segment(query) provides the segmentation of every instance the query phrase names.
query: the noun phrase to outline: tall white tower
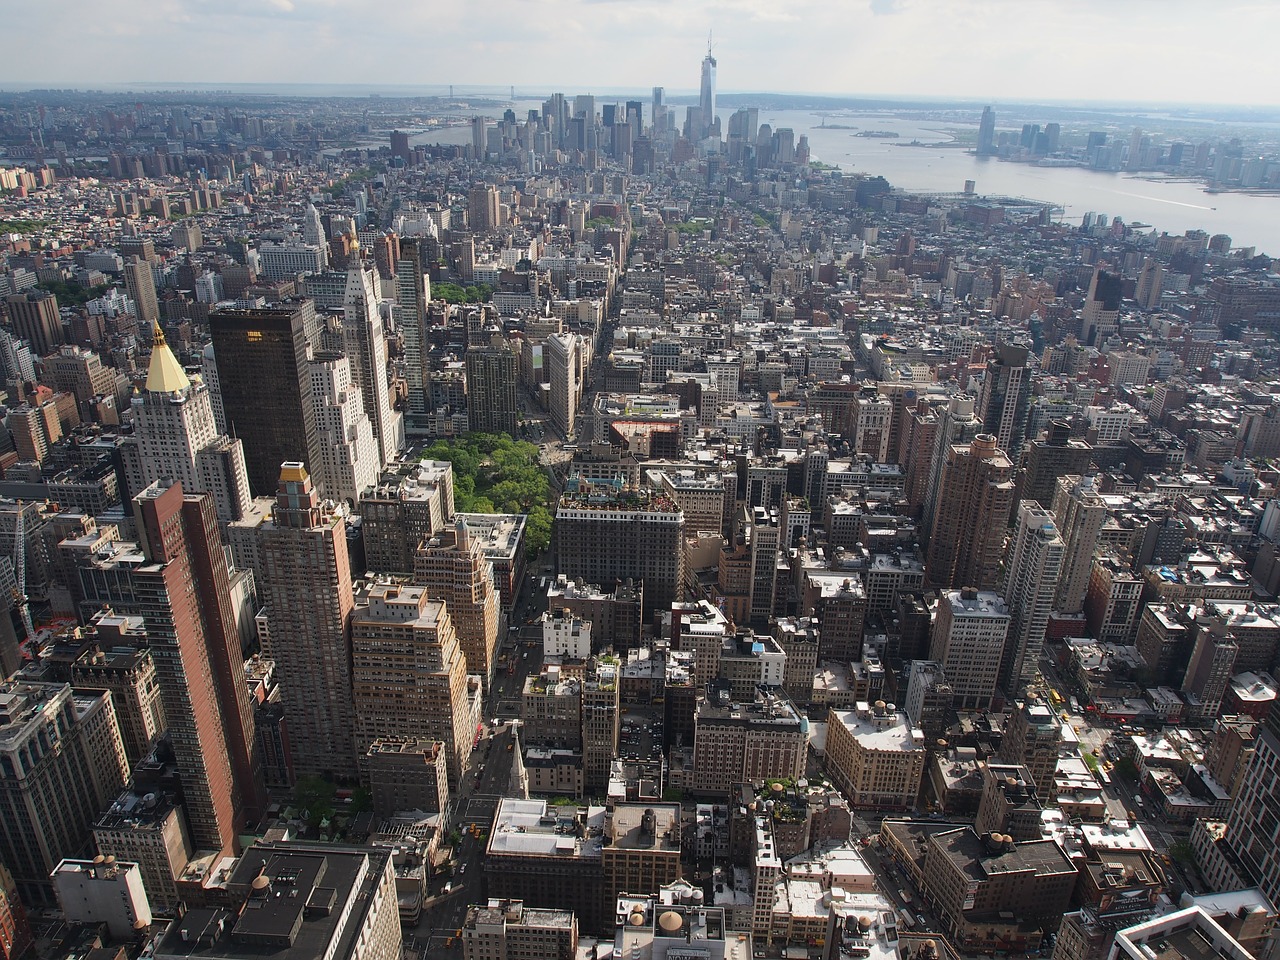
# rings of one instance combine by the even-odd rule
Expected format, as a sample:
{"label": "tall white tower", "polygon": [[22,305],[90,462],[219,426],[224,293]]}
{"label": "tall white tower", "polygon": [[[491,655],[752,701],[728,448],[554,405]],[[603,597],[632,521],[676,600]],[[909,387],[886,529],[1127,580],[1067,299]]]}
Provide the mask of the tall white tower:
{"label": "tall white tower", "polygon": [[359,388],[353,384],[349,357],[337,354],[321,354],[309,362],[309,368],[320,455],[314,473],[322,478],[327,498],[358,503],[362,490],[375,484],[383,464]]}
{"label": "tall white tower", "polygon": [[703,136],[711,135],[716,125],[715,110],[715,92],[717,60],[713,57],[711,38],[709,34],[708,40],[707,53],[701,65],[701,80],[699,106],[704,127]]}
{"label": "tall white tower", "polygon": [[364,407],[378,444],[381,466],[393,460],[404,444],[403,415],[392,408],[388,378],[388,364],[385,331],[378,305],[372,269],[355,262],[348,270],[344,302],[344,349],[352,364],[352,377],[362,392]]}
{"label": "tall white tower", "polygon": [[1024,500],[1019,503],[1017,523],[1008,547],[1004,595],[1012,620],[1004,654],[1000,678],[1003,687],[1013,694],[1022,685],[1034,679],[1063,564],[1064,546],[1051,514],[1034,501]]}
{"label": "tall white tower", "polygon": [[168,346],[161,330],[157,325],[145,389],[133,397],[134,433],[120,446],[126,477],[131,493],[137,493],[159,480],[179,480],[185,490],[212,494],[219,520],[225,523],[242,518],[251,502],[242,441],[219,434],[209,389],[201,381],[191,382]]}

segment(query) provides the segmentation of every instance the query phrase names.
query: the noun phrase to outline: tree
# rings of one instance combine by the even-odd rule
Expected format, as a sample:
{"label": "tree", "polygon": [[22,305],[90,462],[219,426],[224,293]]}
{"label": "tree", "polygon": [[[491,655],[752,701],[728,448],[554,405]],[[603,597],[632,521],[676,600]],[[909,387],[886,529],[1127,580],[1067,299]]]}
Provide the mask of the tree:
{"label": "tree", "polygon": [[294,801],[305,813],[307,821],[311,826],[318,826],[323,821],[332,817],[335,811],[334,801],[336,796],[336,786],[320,777],[312,776],[299,778],[294,791]]}

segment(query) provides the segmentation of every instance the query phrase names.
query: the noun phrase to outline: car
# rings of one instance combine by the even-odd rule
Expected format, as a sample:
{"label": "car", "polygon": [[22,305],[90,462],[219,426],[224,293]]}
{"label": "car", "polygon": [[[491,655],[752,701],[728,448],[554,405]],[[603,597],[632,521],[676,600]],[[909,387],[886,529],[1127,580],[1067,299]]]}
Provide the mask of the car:
{"label": "car", "polygon": [[460,876],[465,874],[467,865],[465,862],[460,867],[458,872]]}
{"label": "car", "polygon": [[453,888],[453,883],[451,881],[446,883],[442,891],[447,894],[451,892]]}

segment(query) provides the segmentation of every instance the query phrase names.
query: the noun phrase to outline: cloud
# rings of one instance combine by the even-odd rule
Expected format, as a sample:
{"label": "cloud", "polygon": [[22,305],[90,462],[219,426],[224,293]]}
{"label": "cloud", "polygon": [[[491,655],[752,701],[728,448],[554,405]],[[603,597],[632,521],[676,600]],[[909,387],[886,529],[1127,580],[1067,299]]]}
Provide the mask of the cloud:
{"label": "cloud", "polygon": [[870,0],[870,11],[877,16],[890,15],[898,12],[896,0]]}

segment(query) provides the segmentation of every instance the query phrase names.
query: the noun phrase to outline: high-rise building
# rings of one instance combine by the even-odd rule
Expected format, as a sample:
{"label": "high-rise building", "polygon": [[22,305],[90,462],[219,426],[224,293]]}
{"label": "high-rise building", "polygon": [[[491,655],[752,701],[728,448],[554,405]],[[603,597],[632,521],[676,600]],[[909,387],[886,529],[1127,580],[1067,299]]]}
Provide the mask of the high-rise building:
{"label": "high-rise building", "polygon": [[1083,611],[1092,573],[1094,554],[1107,513],[1106,503],[1095,487],[1094,478],[1068,474],[1058,477],[1052,505],[1055,521],[1064,542],[1064,557],[1054,607],[1060,614],[1075,615]]}
{"label": "high-rise building", "polygon": [[418,548],[423,542],[439,534],[454,518],[453,467],[446,461],[423,460],[394,472],[388,471],[379,484],[363,491],[358,508],[362,521],[367,569],[376,573],[409,574],[414,570]]}
{"label": "high-rise building", "polygon": [[953,444],[966,444],[983,431],[982,422],[975,414],[975,400],[970,396],[959,394],[951,396],[946,404],[938,409],[936,428],[933,433],[932,453],[928,455],[926,475],[923,485],[923,511],[920,529],[927,538],[931,534],[939,500],[942,474],[948,458],[948,452]]}
{"label": "high-rise building", "polygon": [[348,777],[356,773],[355,716],[352,697],[350,622],[354,604],[344,516],[323,505],[303,464],[288,461],[279,467],[279,487],[273,518],[258,527],[263,574],[260,592],[270,630],[263,652],[275,661],[287,715],[295,770],[298,776],[324,775]]}
{"label": "high-rise building", "polygon": [[375,292],[375,269],[362,263],[348,268],[342,327],[345,342],[344,350],[351,362],[352,379],[362,392],[365,413],[369,419],[379,448],[381,466],[391,462],[404,444],[403,416],[393,408],[388,380],[388,364],[386,336]]}
{"label": "high-rise building", "polygon": [[458,640],[465,657],[466,673],[480,676],[484,690],[488,691],[496,671],[499,640],[500,601],[494,582],[492,564],[485,555],[480,541],[469,536],[465,521],[459,517],[454,519],[453,530],[443,530],[420,544],[414,564],[414,582],[427,588],[432,596],[440,598],[446,602]]}
{"label": "high-rise building", "polygon": [[1159,308],[1163,292],[1164,274],[1164,266],[1154,258],[1146,257],[1143,262],[1135,292],[1134,298],[1144,310],[1155,310]]}
{"label": "high-rise building", "polygon": [[360,390],[352,383],[350,359],[344,354],[325,353],[316,355],[310,362],[311,392],[319,441],[319,456],[313,465],[317,480],[330,498],[355,504],[363,491],[377,482],[383,464]]}
{"label": "high-rise building", "polygon": [[471,121],[472,149],[472,158],[480,162],[486,158],[487,133],[489,125],[489,118],[482,116],[474,116]]}
{"label": "high-rise building", "polygon": [[548,335],[543,347],[543,361],[550,390],[549,403],[552,422],[566,438],[574,435],[576,420],[584,391],[587,371],[590,361],[588,344],[580,335],[570,333]]}
{"label": "high-rise building", "polygon": [[89,841],[93,822],[121,790],[126,774],[124,751],[110,693],[78,694],[65,684],[12,681],[0,683],[0,811],[0,861],[10,869],[22,901],[30,907],[55,905],[49,875],[62,858],[80,853]]}
{"label": "high-rise building", "polygon": [[759,694],[752,703],[733,703],[726,688],[719,687],[697,705],[693,746],[694,772],[690,788],[697,794],[722,796],[727,784],[757,780],[795,778],[802,776],[807,752],[807,721],[791,700],[783,695]]}
{"label": "high-rise building", "polygon": [[988,361],[977,408],[977,414],[983,422],[984,431],[995,436],[998,445],[1016,465],[1021,459],[1026,430],[1031,388],[1027,348],[1000,342],[996,348],[996,356]]}
{"label": "high-rise building", "polygon": [[516,356],[510,349],[499,347],[468,350],[465,357],[468,423],[470,431],[515,436],[518,428],[519,412],[516,389],[517,369]]}
{"label": "high-rise building", "polygon": [[620,665],[614,660],[595,660],[582,686],[581,718],[582,730],[583,784],[587,794],[604,795],[608,786],[612,762],[617,751],[620,728]]}
{"label": "high-rise building", "polygon": [[1087,472],[1093,457],[1093,448],[1085,441],[1071,437],[1069,424],[1062,420],[1051,420],[1044,437],[1030,441],[1019,480],[1019,499],[1034,501],[1047,509],[1052,507],[1059,478],[1065,475],[1081,475]]}
{"label": "high-rise building", "polygon": [[234,851],[240,830],[263,809],[264,786],[256,748],[252,710],[230,592],[228,573],[211,497],[207,494],[184,494],[181,483],[148,485],[134,500],[134,514],[146,563],[134,570],[131,578],[153,656],[193,841],[203,850]]}
{"label": "high-rise building", "polygon": [[686,556],[683,547],[684,517],[674,502],[667,497],[638,490],[615,491],[610,487],[596,486],[572,479],[558,504],[553,530],[556,538],[557,572],[588,583],[607,584],[622,580],[643,581],[643,608],[646,619],[683,597]]}
{"label": "high-rise building", "polygon": [[1012,620],[1002,662],[1000,684],[1012,693],[1035,678],[1053,601],[1056,594],[1064,556],[1064,545],[1050,513],[1031,501],[1021,501],[1017,521],[1009,543],[1003,592]]}
{"label": "high-rise building", "polygon": [[152,920],[151,908],[138,863],[113,859],[109,862],[101,854],[92,861],[62,859],[52,871],[51,877],[62,915],[69,924],[103,924],[112,938],[118,941],[126,941],[136,936],[140,925],[148,928]]}
{"label": "high-rise building", "polygon": [[995,115],[993,109],[987,105],[983,110],[979,126],[976,153],[981,156],[990,156],[996,152],[995,141]]}
{"label": "high-rise building", "polygon": [[493,184],[478,183],[471,188],[468,195],[468,224],[472,231],[479,233],[498,229],[501,225],[499,193]]}
{"label": "high-rise building", "polygon": [[[5,300],[6,310],[13,326],[13,331],[18,339],[26,341],[37,356],[47,356],[65,341],[56,297],[52,292],[28,291],[7,296]],[[151,296],[154,304],[154,288]]]}
{"label": "high-rise building", "polygon": [[395,319],[403,338],[405,373],[408,396],[408,412],[410,419],[425,416],[428,411],[427,387],[429,382],[428,349],[426,339],[427,309],[430,298],[430,281],[423,270],[423,257],[427,254],[418,238],[401,238],[400,253],[395,265]]}
{"label": "high-rise building", "polygon": [[699,109],[703,125],[702,136],[718,135],[717,119],[715,113],[715,95],[717,62],[712,53],[710,37],[708,41],[707,53],[702,62],[701,69],[699,104]]}
{"label": "high-rise building", "polygon": [[407,132],[396,130],[390,132],[390,142],[391,156],[402,159],[407,163],[412,162],[413,158],[412,148],[410,147],[409,136]]}
{"label": "high-rise building", "polygon": [[939,597],[928,658],[941,664],[943,673],[952,687],[955,707],[960,710],[987,709],[994,698],[1004,649],[1011,622],[1008,608],[995,592],[965,589],[944,591]]}
{"label": "high-rise building", "polygon": [[366,758],[366,773],[375,817],[384,818],[407,812],[419,812],[429,815],[446,813],[448,809],[448,782],[445,744],[437,740],[407,737],[377,739],[371,743]]}
{"label": "high-rise building", "polygon": [[990,589],[998,585],[1007,523],[1014,495],[1013,466],[993,435],[979,433],[970,444],[951,444],[941,476],[926,569],[926,585],[932,588],[971,587]]}
{"label": "high-rise building", "polygon": [[474,725],[468,705],[466,664],[446,603],[429,599],[426,587],[377,584],[369,590],[368,603],[356,609],[352,624],[352,680],[355,702],[355,736],[363,758],[374,742],[389,737],[409,737],[442,741],[450,788],[457,789],[470,750]]}
{"label": "high-rise building", "polygon": [[265,308],[215,310],[209,318],[228,433],[243,441],[249,485],[255,496],[268,496],[276,490],[281,464],[287,461],[308,464],[318,459],[318,443],[308,364],[308,324],[314,322],[314,305],[309,301],[289,301]]}
{"label": "high-rise building", "polygon": [[780,547],[784,546],[780,541],[781,530],[778,524],[776,515],[763,507],[754,507],[752,511],[752,521],[750,526],[751,576],[749,596],[749,619],[753,626],[764,627],[773,615],[777,590],[778,559]]}
{"label": "high-rise building", "polygon": [[1119,312],[1123,294],[1123,277],[1098,267],[1093,274],[1081,313],[1081,340],[1085,346],[1101,346],[1107,337],[1118,330]]}
{"label": "high-rise building", "polygon": [[601,862],[603,877],[603,912],[615,905],[619,895],[628,893],[657,894],[660,888],[674,882],[681,875],[681,818],[680,805],[675,803],[640,803],[618,802],[606,810]]}
{"label": "high-rise building", "polygon": [[127,291],[135,306],[139,327],[144,336],[149,334],[160,321],[159,307],[151,265],[147,260],[133,257],[126,262],[124,270]]}
{"label": "high-rise building", "polygon": [[871,705],[861,704],[853,711],[830,710],[828,723],[827,770],[852,807],[890,810],[910,810],[915,804],[924,770],[926,756],[923,733],[912,726],[907,716],[881,701]]}
{"label": "high-rise building", "polygon": [[71,667],[71,681],[77,690],[106,689],[111,691],[128,763],[130,769],[146,756],[155,740],[166,728],[166,724],[157,671],[151,650],[145,646],[146,634],[141,617],[123,617],[103,610],[94,620],[95,644],[84,652]]}
{"label": "high-rise building", "polygon": [[207,492],[213,496],[218,519],[223,522],[238,520],[248,511],[251,501],[243,440],[220,435],[215,418],[209,389],[199,381],[191,382],[168,346],[162,330],[156,328],[145,390],[135,394],[132,403],[135,420],[134,433],[121,442],[120,452],[130,493],[137,494],[150,484],[163,479],[179,481],[188,493]]}
{"label": "high-rise building", "polygon": [[1034,788],[1042,795],[1051,795],[1059,756],[1059,746],[1062,738],[1061,723],[1055,711],[1047,704],[1038,700],[1016,702],[1002,739],[998,757],[1001,762],[1022,765],[1030,772]]}

